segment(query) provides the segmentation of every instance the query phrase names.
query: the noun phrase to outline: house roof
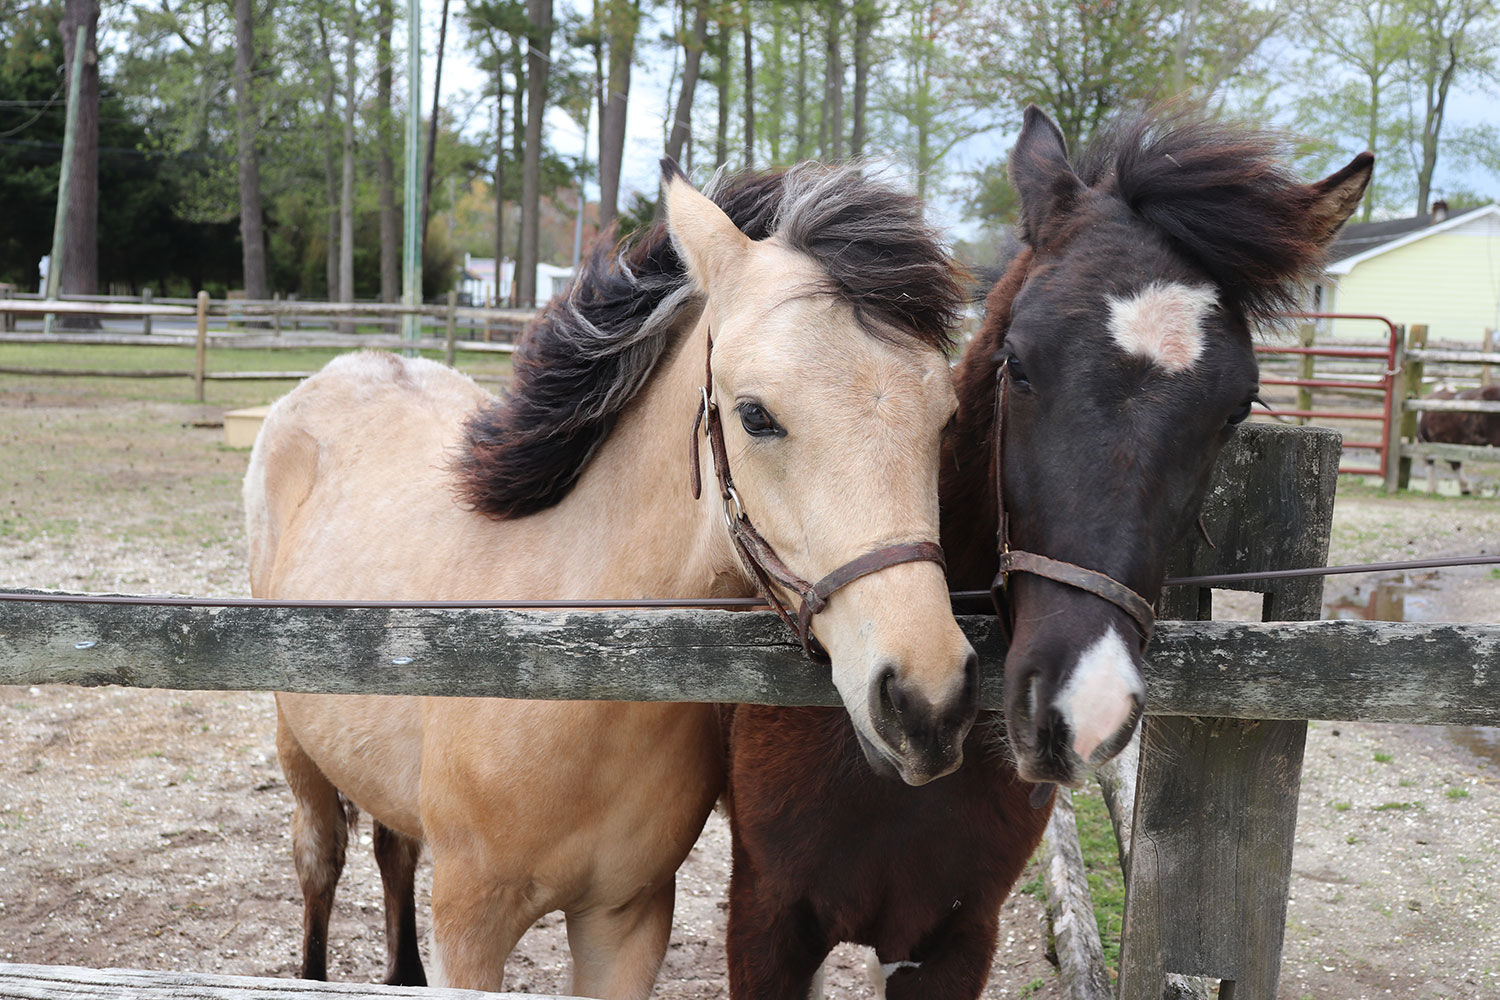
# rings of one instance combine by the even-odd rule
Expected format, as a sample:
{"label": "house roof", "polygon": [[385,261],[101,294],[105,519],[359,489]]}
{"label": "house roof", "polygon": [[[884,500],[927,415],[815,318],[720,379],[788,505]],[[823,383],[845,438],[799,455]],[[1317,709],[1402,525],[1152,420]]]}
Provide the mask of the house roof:
{"label": "house roof", "polygon": [[1332,274],[1348,274],[1359,262],[1438,233],[1445,232],[1486,215],[1500,216],[1500,207],[1493,203],[1470,211],[1452,216],[1440,222],[1433,223],[1430,215],[1380,222],[1355,224],[1346,226],[1330,250],[1328,272]]}

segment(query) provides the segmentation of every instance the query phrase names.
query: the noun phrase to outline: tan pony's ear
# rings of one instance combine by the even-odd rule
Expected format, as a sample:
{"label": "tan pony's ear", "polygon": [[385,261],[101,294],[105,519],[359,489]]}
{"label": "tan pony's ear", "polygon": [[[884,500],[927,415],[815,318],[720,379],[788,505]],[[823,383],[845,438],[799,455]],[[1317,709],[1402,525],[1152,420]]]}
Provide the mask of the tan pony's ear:
{"label": "tan pony's ear", "polygon": [[701,291],[708,294],[716,288],[722,293],[737,274],[751,241],[716,204],[695,189],[673,160],[664,157],[661,162],[663,194],[668,229],[677,251],[685,262],[689,276]]}

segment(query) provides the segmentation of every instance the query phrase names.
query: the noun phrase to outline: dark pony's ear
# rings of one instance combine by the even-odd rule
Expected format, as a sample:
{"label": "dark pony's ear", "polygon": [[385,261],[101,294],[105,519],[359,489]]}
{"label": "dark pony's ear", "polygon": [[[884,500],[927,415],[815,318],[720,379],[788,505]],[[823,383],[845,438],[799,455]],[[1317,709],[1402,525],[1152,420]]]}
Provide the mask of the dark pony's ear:
{"label": "dark pony's ear", "polygon": [[1022,130],[1008,158],[1008,170],[1011,182],[1020,197],[1020,235],[1033,249],[1040,249],[1050,221],[1071,210],[1085,186],[1068,164],[1065,140],[1057,124],[1036,105],[1029,105],[1025,110]]}
{"label": "dark pony's ear", "polygon": [[1372,176],[1374,156],[1371,152],[1363,152],[1355,157],[1347,166],[1311,186],[1313,200],[1307,212],[1308,238],[1319,247],[1327,245],[1354,211],[1362,198]]}

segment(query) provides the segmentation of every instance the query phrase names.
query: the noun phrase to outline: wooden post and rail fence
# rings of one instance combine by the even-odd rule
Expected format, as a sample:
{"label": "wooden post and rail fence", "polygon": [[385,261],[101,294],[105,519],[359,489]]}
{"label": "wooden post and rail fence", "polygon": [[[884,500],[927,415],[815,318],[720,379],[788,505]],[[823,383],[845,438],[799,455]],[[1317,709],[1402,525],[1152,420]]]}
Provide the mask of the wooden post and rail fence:
{"label": "wooden post and rail fence", "polygon": [[[384,348],[442,350],[445,362],[452,365],[457,352],[510,354],[518,337],[536,313],[532,310],[458,307],[456,292],[449,292],[445,304],[410,307],[402,304],[216,300],[203,291],[193,300],[153,299],[148,290],[139,302],[100,297],[54,300],[0,297],[0,343],[66,343],[78,345],[152,346],[194,346],[193,369],[151,369],[45,368],[30,366],[0,366],[0,373],[37,376],[148,378],[191,377],[196,401],[204,402],[206,381],[293,380],[312,376],[312,371],[208,371],[208,349]],[[142,319],[142,333],[102,332],[55,334],[14,330],[16,317],[83,315],[108,319]],[[418,318],[419,338],[409,341],[394,333],[378,334],[338,333],[334,324],[351,321],[393,324],[408,315]],[[151,324],[153,318],[174,320],[181,324],[175,333]],[[269,316],[275,324],[262,331],[244,325]],[[299,329],[309,321],[321,321],[328,329],[315,333]],[[210,332],[210,320],[220,320],[237,331]],[[292,336],[283,335],[282,322],[290,316],[298,329]],[[471,337],[458,340],[459,323],[466,326]],[[441,336],[420,334],[427,327],[441,328]]]}
{"label": "wooden post and rail fence", "polygon": [[[1307,719],[1455,725],[1500,725],[1500,626],[1320,620],[1321,578],[1293,578],[1242,584],[1264,595],[1262,622],[1212,622],[1212,591],[1194,586],[1168,589],[1149,653],[1148,706],[1137,759],[1105,769],[1104,786],[1120,836],[1127,888],[1117,1000],[1205,996],[1199,976],[1220,980],[1220,1000],[1273,1000],[1279,975]],[[828,671],[808,662],[771,614],[706,611],[538,612],[467,609],[277,608],[247,602],[222,607],[97,604],[0,600],[0,684],[104,684],[175,689],[838,705]],[[1173,576],[1325,566],[1340,448],[1338,434],[1325,429],[1246,425],[1222,454],[1202,515],[1211,547],[1195,534],[1177,551],[1168,570]],[[211,998],[253,995],[264,998],[416,995],[396,988],[239,979],[194,974],[0,965],[0,998],[52,996],[66,983],[69,997]],[[1110,995],[1093,931],[1063,856],[1076,838],[1065,802],[1048,830],[1048,865],[1063,881],[1058,898],[1072,918],[1057,936],[1068,1000],[1101,1000]],[[959,619],[984,664],[983,705],[1000,708],[1005,639],[994,617]]]}

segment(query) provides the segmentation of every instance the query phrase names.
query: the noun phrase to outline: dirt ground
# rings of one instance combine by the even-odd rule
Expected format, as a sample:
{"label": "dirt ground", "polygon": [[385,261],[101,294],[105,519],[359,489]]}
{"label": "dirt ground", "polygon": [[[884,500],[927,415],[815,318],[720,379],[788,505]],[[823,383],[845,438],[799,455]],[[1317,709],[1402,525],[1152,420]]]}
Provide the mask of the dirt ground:
{"label": "dirt ground", "polygon": [[[290,800],[274,756],[274,708],[267,694],[0,686],[0,960],[289,977],[298,965],[301,905],[289,855]],[[1500,752],[1493,733],[1315,722],[1309,734],[1281,996],[1287,1000],[1500,997]],[[222,448],[217,407],[116,400],[0,383],[0,588],[241,595],[247,592],[237,489],[247,455]],[[1500,501],[1444,497],[1391,500],[1358,489],[1339,500],[1333,562],[1500,550]],[[681,1000],[724,998],[723,932],[728,861],[728,827],[715,815],[680,876],[674,933],[656,996]],[[1329,583],[1328,596],[1343,615],[1395,607],[1420,620],[1500,621],[1500,579],[1482,567],[1393,582],[1353,577]],[[331,930],[330,975],[340,980],[377,981],[384,963],[381,905],[367,822],[355,834]],[[1000,950],[986,997],[1059,997],[1056,978],[1045,958],[1040,903],[1020,893],[1005,906]],[[527,936],[511,962],[507,989],[565,993],[569,965],[560,919],[551,916]],[[862,952],[847,947],[835,953],[829,995],[868,997]],[[419,923],[426,928],[426,868],[419,892]]]}

